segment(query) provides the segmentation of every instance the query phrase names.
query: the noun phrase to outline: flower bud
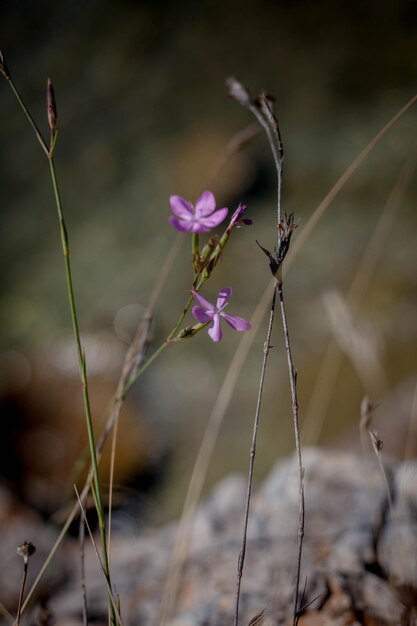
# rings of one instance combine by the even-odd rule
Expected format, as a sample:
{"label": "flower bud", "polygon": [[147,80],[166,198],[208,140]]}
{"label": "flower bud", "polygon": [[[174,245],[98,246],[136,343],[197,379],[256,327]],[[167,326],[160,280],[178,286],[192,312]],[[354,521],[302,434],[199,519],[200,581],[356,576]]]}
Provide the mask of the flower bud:
{"label": "flower bud", "polygon": [[47,86],[47,112],[48,122],[51,130],[54,134],[57,129],[57,112],[54,91],[52,84],[50,79],[48,77]]}

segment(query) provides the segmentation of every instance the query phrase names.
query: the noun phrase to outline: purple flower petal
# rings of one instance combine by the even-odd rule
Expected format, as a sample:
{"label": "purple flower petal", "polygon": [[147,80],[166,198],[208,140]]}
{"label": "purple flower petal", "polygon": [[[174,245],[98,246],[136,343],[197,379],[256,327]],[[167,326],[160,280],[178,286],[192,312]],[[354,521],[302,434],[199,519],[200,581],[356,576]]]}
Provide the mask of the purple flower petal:
{"label": "purple flower petal", "polygon": [[219,225],[225,218],[228,212],[227,207],[216,211],[216,203],[214,195],[209,191],[205,191],[198,199],[194,207],[192,204],[180,196],[174,194],[170,198],[170,205],[174,218],[171,215],[170,222],[173,227],[182,232],[191,232],[195,233],[206,232]]}
{"label": "purple flower petal", "polygon": [[253,221],[249,218],[242,218],[242,216],[246,210],[247,206],[240,203],[236,210],[233,214],[230,222],[228,228],[229,232],[232,228],[236,227],[238,228],[243,225],[251,225]]}
{"label": "purple flower petal", "polygon": [[219,314],[215,314],[213,320],[213,322],[208,331],[208,333],[211,339],[215,342],[219,342],[222,338],[222,333],[220,321],[220,316]]}
{"label": "purple flower petal", "polygon": [[192,225],[191,231],[194,233],[198,233],[207,232],[212,228],[210,227],[206,227],[200,222],[202,221],[194,221],[194,222]]}
{"label": "purple flower petal", "polygon": [[217,226],[226,218],[228,212],[228,208],[223,208],[216,211],[211,215],[207,217],[203,217],[199,218],[199,222],[203,227],[208,229],[208,230]]}
{"label": "purple flower petal", "polygon": [[168,220],[169,220],[170,224],[176,229],[181,232],[189,232],[191,231],[193,227],[193,223],[192,221],[180,220],[173,216],[169,216]]}
{"label": "purple flower petal", "polygon": [[192,309],[192,313],[195,318],[196,318],[199,323],[205,324],[213,320],[213,314],[211,314],[206,311],[200,307],[195,305]]}
{"label": "purple flower petal", "polygon": [[230,299],[232,294],[232,289],[230,288],[222,288],[219,292],[218,294],[216,306],[217,310],[220,311],[226,306]]}
{"label": "purple flower petal", "polygon": [[170,202],[171,211],[178,217],[184,219],[191,219],[194,213],[193,209],[192,204],[180,196],[176,195],[172,195],[169,200]]}
{"label": "purple flower petal", "polygon": [[238,316],[232,316],[222,312],[220,314],[225,320],[234,330],[239,331],[248,331],[251,327],[251,323],[244,319]]}
{"label": "purple flower petal", "polygon": [[209,302],[199,294],[195,291],[193,289],[191,292],[199,304],[201,308],[208,312],[210,314],[211,312],[211,318],[212,318],[215,312],[215,307]]}
{"label": "purple flower petal", "polygon": [[215,211],[216,207],[216,203],[215,198],[212,192],[208,191],[204,191],[200,197],[197,200],[195,204],[195,214],[197,218],[209,216]]}
{"label": "purple flower petal", "polygon": [[246,209],[246,205],[244,205],[240,203],[237,208],[233,214],[230,222],[230,226],[233,227],[241,218]]}
{"label": "purple flower petal", "polygon": [[222,311],[228,303],[232,295],[232,289],[228,287],[220,289],[217,297],[216,306],[211,304],[195,291],[193,289],[191,292],[200,306],[193,306],[192,313],[197,320],[202,324],[206,324],[212,321],[209,327],[208,334],[213,341],[218,342],[222,339],[221,320],[221,316],[235,331],[244,331],[248,330],[252,327],[249,322],[243,318],[226,314]]}

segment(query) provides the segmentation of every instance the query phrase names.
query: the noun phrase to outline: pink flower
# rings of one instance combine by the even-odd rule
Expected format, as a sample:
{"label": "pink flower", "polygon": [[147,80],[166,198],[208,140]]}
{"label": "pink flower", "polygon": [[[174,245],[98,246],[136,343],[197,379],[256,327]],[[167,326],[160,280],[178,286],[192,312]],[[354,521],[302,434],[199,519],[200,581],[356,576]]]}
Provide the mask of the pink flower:
{"label": "pink flower", "polygon": [[209,191],[204,191],[194,205],[180,196],[174,195],[170,197],[170,204],[171,210],[174,215],[169,217],[169,222],[173,227],[182,232],[191,232],[195,233],[206,232],[219,225],[225,218],[228,212],[227,208],[216,210],[216,203],[214,195]]}
{"label": "pink flower", "polygon": [[217,299],[216,306],[211,304],[195,291],[191,291],[199,306],[192,307],[192,313],[199,323],[205,324],[212,321],[209,328],[208,333],[210,337],[215,343],[222,339],[221,318],[224,318],[227,323],[236,331],[245,331],[249,330],[251,326],[249,322],[241,317],[228,315],[224,311],[232,295],[232,288],[224,288],[219,291]]}

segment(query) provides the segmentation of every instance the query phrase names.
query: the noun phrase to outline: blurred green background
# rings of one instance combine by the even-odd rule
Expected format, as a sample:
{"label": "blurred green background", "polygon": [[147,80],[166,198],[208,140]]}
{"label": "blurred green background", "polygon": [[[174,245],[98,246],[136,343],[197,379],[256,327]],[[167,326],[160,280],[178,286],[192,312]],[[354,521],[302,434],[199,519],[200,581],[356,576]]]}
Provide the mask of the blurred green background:
{"label": "blurred green background", "polygon": [[[234,208],[242,200],[255,224],[236,233],[221,264],[203,293],[210,300],[223,285],[235,289],[229,312],[249,318],[271,277],[254,239],[271,248],[276,236],[274,167],[266,140],[261,134],[213,175],[233,135],[254,121],[226,92],[225,77],[236,74],[255,94],[263,88],[275,96],[285,148],[283,206],[301,218],[299,235],[317,205],[363,147],[416,92],[417,3],[410,0],[377,3],[317,1],[165,2],[92,1],[63,3],[2,0],[0,45],[17,85],[42,129],[46,132],[45,89],[47,76],[53,80],[58,105],[59,135],[56,158],[70,239],[81,328],[88,334],[87,358],[94,373],[113,384],[117,377],[127,332],[145,304],[176,234],[167,223],[171,193],[195,200],[204,189],[212,189],[220,206]],[[70,324],[57,223],[46,160],[4,80],[0,84],[0,212],[1,262],[0,337],[4,395],[11,387],[23,390],[22,363],[32,372],[54,362],[62,379],[74,376],[72,354],[64,340]],[[384,411],[398,388],[405,389],[404,412],[411,416],[416,370],[416,175],[412,175],[389,233],[379,249],[379,260],[351,330],[332,299],[327,298],[349,350],[331,387],[327,406],[316,416],[311,408],[306,443],[315,443],[319,433],[310,423],[324,421],[320,442],[340,441],[348,425],[356,428],[362,396],[368,392]],[[344,299],[401,168],[415,149],[416,106],[407,113],[374,150],[339,195],[300,252],[286,277],[287,308],[299,381],[301,419],[306,415],[322,360],[334,332],[322,296],[336,290]],[[159,490],[149,495],[154,520],[178,514],[206,422],[240,337],[226,327],[222,344],[214,345],[204,333],[169,350],[139,383],[132,396],[148,428],[150,465],[165,457],[165,475]],[[256,337],[220,434],[208,485],[227,472],[246,469],[265,330]],[[294,448],[287,376],[280,323],[277,318],[266,385],[256,470],[261,477],[276,459]],[[169,332],[187,298],[192,276],[188,241],[181,250],[156,309],[152,346],[157,346]],[[140,487],[125,470],[119,481],[139,493]],[[37,429],[30,408],[21,428]],[[56,385],[50,370],[41,392]],[[16,447],[30,470],[31,454]],[[1,416],[3,429],[12,416],[6,409]],[[13,438],[20,437],[16,421]],[[43,407],[39,414],[56,411]]]}

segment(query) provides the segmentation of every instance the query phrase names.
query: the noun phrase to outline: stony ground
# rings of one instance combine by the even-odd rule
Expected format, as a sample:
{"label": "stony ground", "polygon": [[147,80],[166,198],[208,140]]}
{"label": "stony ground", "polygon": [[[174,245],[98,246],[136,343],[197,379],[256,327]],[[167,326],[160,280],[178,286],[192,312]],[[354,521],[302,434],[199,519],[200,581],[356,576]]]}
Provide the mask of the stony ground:
{"label": "stony ground", "polygon": [[[388,626],[413,623],[412,611],[417,596],[416,535],[417,507],[417,464],[386,462],[385,467],[394,509],[390,511],[386,488],[376,458],[363,459],[352,454],[314,449],[304,451],[306,502],[306,531],[303,555],[302,580],[305,606],[311,602],[300,619],[300,626],[340,626],[356,624]],[[121,599],[124,624],[134,626],[160,623],[162,613],[166,624],[178,626],[216,626],[233,623],[236,569],[241,533],[243,504],[246,487],[244,477],[235,475],[223,480],[199,508],[185,548],[187,555],[183,570],[171,580],[171,596],[175,601],[167,604],[165,580],[169,561],[178,528],[176,523],[157,530],[150,529],[135,537],[116,537],[113,544],[112,561],[113,580]],[[263,484],[255,490],[250,520],[247,555],[242,586],[240,624],[246,624],[263,609],[266,624],[290,624],[291,620],[298,508],[297,474],[293,459],[289,458],[277,464]],[[78,548],[74,542],[61,551],[49,575],[49,609],[57,626],[82,624]],[[106,624],[106,600],[105,589],[93,550],[87,546],[87,587],[91,623]],[[12,569],[3,568],[1,587],[12,592],[19,575],[17,566]],[[43,527],[41,534],[34,521],[31,530],[41,538],[38,554],[44,552],[54,532]],[[19,526],[16,522],[8,534],[2,530],[2,551],[17,539]]]}

